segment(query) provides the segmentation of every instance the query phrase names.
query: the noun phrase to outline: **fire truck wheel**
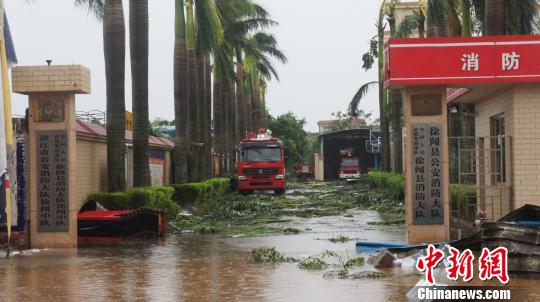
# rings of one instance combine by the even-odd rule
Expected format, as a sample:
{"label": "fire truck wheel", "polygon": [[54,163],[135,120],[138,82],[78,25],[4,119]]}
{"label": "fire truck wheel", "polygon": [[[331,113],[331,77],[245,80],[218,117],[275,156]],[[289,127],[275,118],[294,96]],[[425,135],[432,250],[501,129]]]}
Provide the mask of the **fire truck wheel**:
{"label": "fire truck wheel", "polygon": [[275,195],[279,196],[284,194],[285,193],[285,189],[275,189],[274,191]]}

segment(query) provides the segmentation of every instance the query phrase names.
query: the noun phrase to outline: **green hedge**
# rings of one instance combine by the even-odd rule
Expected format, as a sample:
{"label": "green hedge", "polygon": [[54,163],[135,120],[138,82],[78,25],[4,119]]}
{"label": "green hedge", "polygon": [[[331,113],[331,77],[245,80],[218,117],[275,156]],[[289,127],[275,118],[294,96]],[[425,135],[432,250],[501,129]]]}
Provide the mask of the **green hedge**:
{"label": "green hedge", "polygon": [[474,206],[476,203],[477,195],[477,191],[475,187],[465,185],[455,184],[450,184],[451,202],[451,208],[453,213],[458,213],[459,217],[463,219],[470,220],[474,220],[476,214],[474,210]]}
{"label": "green hedge", "polygon": [[209,180],[205,182],[193,183],[189,183],[177,185],[170,185],[174,190],[173,200],[178,204],[183,204],[188,203],[195,204],[199,204],[211,198],[217,198],[225,195],[230,189],[230,179],[226,178],[215,178]]}
{"label": "green hedge", "polygon": [[[370,187],[391,197],[398,200],[404,200],[404,179],[403,175],[399,174],[383,172],[372,172],[367,175],[366,180]],[[450,184],[450,195],[452,212],[458,212],[461,217],[465,219],[474,219],[475,214],[471,205],[476,203],[477,190],[473,187],[464,185],[454,184]]]}
{"label": "green hedge", "polygon": [[109,193],[96,193],[88,196],[87,200],[93,200],[97,202],[107,209],[112,210],[122,210],[144,208],[142,207],[166,211],[169,218],[175,218],[180,210],[180,206],[173,201],[174,189],[169,187],[149,187],[147,188],[140,188],[130,189],[125,192]]}
{"label": "green hedge", "polygon": [[391,197],[398,200],[404,200],[405,195],[404,192],[404,178],[402,174],[391,173],[385,172],[370,172],[366,178],[369,185],[372,188],[382,192]]}

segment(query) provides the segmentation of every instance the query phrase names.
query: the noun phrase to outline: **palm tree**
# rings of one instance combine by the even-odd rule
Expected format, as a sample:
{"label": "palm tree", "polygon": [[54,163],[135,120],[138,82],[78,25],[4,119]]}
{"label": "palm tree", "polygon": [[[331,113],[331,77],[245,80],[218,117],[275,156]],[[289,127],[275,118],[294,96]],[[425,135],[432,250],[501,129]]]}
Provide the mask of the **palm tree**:
{"label": "palm tree", "polygon": [[[232,153],[234,143],[239,137],[245,122],[237,112],[243,112],[244,81],[238,82],[235,69],[239,70],[246,52],[245,48],[255,48],[253,41],[248,46],[248,38],[253,30],[273,22],[264,18],[268,14],[260,7],[247,0],[176,0],[175,82],[175,107],[177,135],[176,144],[177,148],[175,170],[176,182],[194,181],[203,179],[210,175],[212,168],[210,138],[210,122],[213,115],[214,127],[215,151],[223,155]],[[186,154],[189,154],[188,167],[186,170]],[[258,56],[262,61],[269,58]],[[211,86],[213,76],[213,92]],[[215,104],[211,105],[212,97]],[[236,56],[237,62],[233,60]]]}
{"label": "palm tree", "polygon": [[205,84],[204,82],[206,92],[205,93],[205,108],[206,110],[205,115],[206,125],[205,140],[206,166],[206,178],[212,178],[214,174],[214,165],[212,151],[211,131],[212,111],[212,68],[210,56],[206,56],[204,60],[205,72]]}
{"label": "palm tree", "polygon": [[[262,107],[256,104],[261,103],[260,88],[255,80],[248,82],[246,78],[245,57],[249,55],[261,60],[268,60],[267,56],[273,56],[272,52],[284,55],[278,50],[274,38],[274,45],[267,45],[255,40],[263,37],[255,33],[260,29],[276,24],[268,18],[268,13],[261,7],[248,0],[215,0],[223,24],[224,38],[222,42],[213,49],[214,65],[214,115],[216,150],[223,155],[231,154],[235,144],[246,131],[251,129],[253,117],[251,107]],[[260,54],[267,52],[263,58]]]}
{"label": "palm tree", "polygon": [[202,180],[211,177],[212,166],[211,155],[210,126],[211,122],[211,101],[212,97],[211,84],[211,74],[212,68],[210,59],[213,49],[219,45],[223,39],[223,31],[222,24],[215,0],[195,0],[195,6],[196,30],[197,40],[196,48],[198,87],[199,100],[198,105],[198,117],[197,138],[198,144],[196,148],[198,150],[199,180]]}
{"label": "palm tree", "polygon": [[176,34],[175,53],[175,108],[177,135],[176,140],[176,162],[175,166],[176,182],[179,183],[202,180],[209,176],[212,165],[210,157],[211,148],[210,143],[211,74],[210,51],[214,45],[220,41],[221,27],[214,0],[176,0],[176,21],[175,30]]}
{"label": "palm tree", "polygon": [[485,13],[486,31],[487,35],[505,35],[507,32],[505,6],[505,0],[485,0]]}
{"label": "palm tree", "polygon": [[[393,132],[392,140],[394,145],[393,164],[393,170],[395,173],[399,173],[403,172],[402,132],[402,116],[403,94],[402,89],[393,89],[390,91],[391,99],[390,105],[391,111],[391,121]],[[413,29],[416,29],[419,22],[415,15],[408,15],[403,18],[398,27],[397,23],[396,12],[396,7],[400,2],[400,0],[391,0],[387,4],[385,11],[390,29],[390,36],[396,38],[405,38],[410,36]]]}
{"label": "palm tree", "polygon": [[200,143],[198,140],[199,114],[199,104],[198,75],[196,47],[196,32],[194,14],[194,0],[186,0],[186,17],[187,35],[186,42],[188,65],[188,74],[189,78],[188,83],[188,101],[189,99],[188,110],[189,114],[188,119],[188,177],[190,182],[198,181],[200,180],[199,169],[199,152],[198,147]]}
{"label": "palm tree", "polygon": [[[383,82],[384,80],[383,68],[384,62],[383,52],[384,46],[385,26],[385,9],[387,2],[383,0],[380,5],[378,17],[376,24],[377,32],[377,36],[370,41],[370,49],[362,58],[364,63],[363,66],[364,70],[368,70],[372,68],[376,57],[377,61],[378,73],[378,78],[379,100],[380,126],[381,134],[381,141],[382,147],[381,156],[382,170],[388,172],[391,170],[390,163],[391,158],[390,153],[390,139],[387,110],[386,109],[386,96]],[[349,104],[349,114],[354,117],[358,115],[358,110],[357,110],[360,100],[364,97],[368,90],[375,85],[372,83],[366,83],[360,88],[353,99]]]}
{"label": "palm tree", "polygon": [[518,1],[508,0],[487,0],[483,1],[477,0],[473,0],[473,4],[477,12],[476,15],[480,17],[480,21],[484,22],[483,26],[487,35],[503,35],[532,34],[540,28],[537,17],[538,4],[538,0],[522,0]]}
{"label": "palm tree", "polygon": [[244,79],[244,64],[243,59],[245,47],[249,47],[247,39],[248,33],[277,24],[268,18],[270,14],[262,7],[247,0],[218,0],[217,3],[223,22],[225,42],[228,48],[227,51],[231,51],[236,61],[236,71],[235,107],[240,111],[234,118],[235,124],[235,132],[234,141],[236,141],[250,128],[247,127],[248,117],[251,113],[247,111],[249,107],[245,98]]}
{"label": "palm tree", "polygon": [[150,186],[149,153],[149,125],[148,102],[148,50],[149,44],[148,37],[149,33],[148,14],[148,0],[130,0],[130,40],[131,62],[132,88],[134,125],[133,130],[133,168],[136,173],[133,173],[133,183],[134,187]]}
{"label": "palm tree", "polygon": [[211,102],[211,63],[210,58],[213,48],[221,42],[223,33],[220,17],[214,0],[196,0],[194,12],[195,16],[196,48],[198,100],[197,107],[197,126],[195,134],[197,138],[195,148],[198,157],[197,159],[199,176],[197,180],[204,180],[210,175],[211,165],[211,144],[210,140]]}
{"label": "palm tree", "polygon": [[104,55],[105,59],[107,106],[107,155],[108,185],[109,191],[114,192],[124,190],[126,185],[125,176],[125,64],[125,24],[122,0],[105,0],[103,23]]}
{"label": "palm tree", "polygon": [[175,0],[175,35],[174,58],[174,88],[175,110],[175,126],[176,130],[175,143],[175,183],[184,183],[188,182],[187,156],[188,152],[187,144],[188,116],[188,79],[187,51],[186,42],[186,26],[184,4],[184,0]]}
{"label": "palm tree", "polygon": [[373,81],[365,84],[360,87],[353,97],[349,104],[349,107],[347,112],[349,116],[353,117],[357,117],[360,116],[361,110],[359,110],[359,106],[361,101],[373,87],[378,85],[380,83],[377,81]]}
{"label": "palm tree", "polygon": [[287,62],[286,55],[277,47],[277,41],[273,35],[263,32],[258,32],[247,38],[246,45],[244,49],[245,55],[245,65],[250,65],[246,69],[246,80],[251,103],[251,115],[249,119],[251,123],[251,130],[256,130],[264,126],[264,120],[266,117],[265,98],[264,93],[265,93],[266,81],[270,80],[274,77],[279,81],[278,74],[270,60],[271,57],[284,64]]}

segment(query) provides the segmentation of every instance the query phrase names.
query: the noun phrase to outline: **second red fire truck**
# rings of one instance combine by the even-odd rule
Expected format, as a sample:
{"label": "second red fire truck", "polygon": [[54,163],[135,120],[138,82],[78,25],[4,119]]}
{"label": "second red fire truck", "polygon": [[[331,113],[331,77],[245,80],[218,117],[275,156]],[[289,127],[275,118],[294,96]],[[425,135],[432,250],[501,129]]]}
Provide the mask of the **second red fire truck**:
{"label": "second red fire truck", "polygon": [[286,182],[285,171],[285,146],[278,138],[272,137],[271,130],[261,129],[256,133],[249,133],[240,143],[236,152],[238,175],[238,190],[240,194],[249,194],[256,190],[272,190],[278,195],[285,193]]}

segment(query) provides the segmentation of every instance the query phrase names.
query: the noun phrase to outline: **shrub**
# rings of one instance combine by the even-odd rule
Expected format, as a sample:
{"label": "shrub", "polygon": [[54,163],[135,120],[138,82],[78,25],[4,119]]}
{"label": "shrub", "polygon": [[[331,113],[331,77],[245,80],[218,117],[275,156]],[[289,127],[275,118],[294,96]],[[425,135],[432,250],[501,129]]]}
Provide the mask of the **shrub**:
{"label": "shrub", "polygon": [[97,202],[107,209],[112,210],[125,210],[131,208],[131,202],[127,193],[125,192],[121,192],[111,193],[104,192],[100,193],[90,194],[86,199],[90,201],[95,201]]}
{"label": "shrub", "polygon": [[173,200],[178,204],[200,204],[207,201],[209,199],[215,199],[224,196],[229,191],[230,185],[230,179],[224,178],[214,178],[216,179],[211,179],[205,182],[183,184],[170,186],[174,191]]}
{"label": "shrub", "polygon": [[171,185],[174,191],[173,199],[176,203],[180,204],[191,203],[195,204],[207,198],[212,190],[212,186],[207,183],[186,183],[188,184]]}
{"label": "shrub", "polygon": [[477,192],[476,188],[470,186],[457,184],[450,184],[451,202],[451,208],[453,213],[458,213],[459,218],[467,220],[474,220],[476,214],[474,211],[474,206],[470,206],[476,204]]}
{"label": "shrub", "polygon": [[149,187],[145,188],[136,188],[125,191],[127,192],[105,193],[96,193],[88,196],[87,200],[93,200],[99,203],[108,210],[123,210],[143,208],[142,207],[160,210],[167,212],[168,217],[172,218],[176,217],[180,209],[179,205],[173,202],[174,189],[169,187]]}
{"label": "shrub", "polygon": [[215,178],[207,181],[208,184],[212,185],[213,188],[215,193],[219,196],[223,195],[230,191],[231,183],[231,179],[227,178]]}
{"label": "shrub", "polygon": [[371,188],[381,191],[393,198],[399,200],[403,200],[405,196],[404,189],[404,178],[402,174],[391,173],[385,172],[372,172],[367,175],[367,181]]}

